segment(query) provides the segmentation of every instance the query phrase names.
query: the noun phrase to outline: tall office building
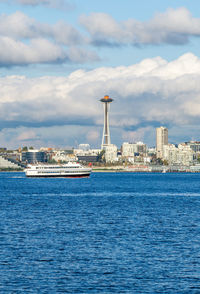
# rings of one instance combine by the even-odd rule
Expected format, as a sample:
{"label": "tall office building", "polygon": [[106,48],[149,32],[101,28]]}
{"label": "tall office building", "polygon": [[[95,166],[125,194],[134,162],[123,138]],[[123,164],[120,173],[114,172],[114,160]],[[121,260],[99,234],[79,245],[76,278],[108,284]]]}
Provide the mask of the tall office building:
{"label": "tall office building", "polygon": [[163,147],[164,145],[168,145],[168,129],[166,127],[160,126],[162,127],[156,128],[156,150],[157,158],[163,158]]}

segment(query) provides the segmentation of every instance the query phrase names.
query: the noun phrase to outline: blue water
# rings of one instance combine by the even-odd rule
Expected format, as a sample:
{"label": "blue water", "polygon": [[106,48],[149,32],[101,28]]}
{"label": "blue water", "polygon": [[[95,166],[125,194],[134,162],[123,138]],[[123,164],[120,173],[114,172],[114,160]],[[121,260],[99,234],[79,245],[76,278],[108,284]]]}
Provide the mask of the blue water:
{"label": "blue water", "polygon": [[37,179],[25,178],[24,173],[0,173],[0,293],[200,293],[200,174],[169,173],[163,174],[155,173],[93,173],[89,179]]}

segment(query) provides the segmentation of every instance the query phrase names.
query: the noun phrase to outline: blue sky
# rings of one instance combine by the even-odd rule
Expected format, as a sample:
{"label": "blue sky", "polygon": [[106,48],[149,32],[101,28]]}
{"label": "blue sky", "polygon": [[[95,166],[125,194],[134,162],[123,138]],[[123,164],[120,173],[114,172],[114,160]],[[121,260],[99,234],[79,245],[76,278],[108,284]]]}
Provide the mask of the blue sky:
{"label": "blue sky", "polygon": [[190,140],[200,140],[199,132],[200,98],[199,93],[200,67],[200,18],[198,0],[173,1],[143,0],[139,1],[129,0],[114,1],[76,0],[72,1],[62,0],[0,0],[0,75],[1,91],[0,106],[1,120],[0,143],[3,147],[14,148],[21,146],[74,147],[81,143],[89,143],[93,147],[100,147],[102,134],[103,112],[99,99],[107,93],[114,98],[111,108],[110,119],[111,141],[119,147],[125,141],[143,141],[150,146],[155,145],[155,127],[162,125],[169,127],[169,142],[174,143]]}
{"label": "blue sky", "polygon": [[[191,16],[198,18],[198,6],[197,1],[161,1],[155,0],[149,1],[145,0],[139,1],[130,0],[122,1],[116,1],[112,0],[106,1],[81,0],[67,1],[61,1],[60,6],[64,3],[66,4],[65,10],[59,7],[59,1],[48,1],[51,3],[58,3],[56,8],[52,7],[51,4],[47,5],[48,0],[44,6],[45,0],[37,1],[4,0],[0,2],[0,9],[2,13],[10,16],[14,14],[18,11],[31,18],[43,24],[53,25],[60,21],[70,24],[86,37],[88,34],[84,27],[80,23],[80,17],[84,15],[89,17],[93,13],[104,13],[110,15],[117,21],[125,21],[129,19],[134,19],[143,22],[148,22],[158,13],[165,13],[170,8],[177,9],[184,7],[193,15]],[[192,51],[195,55],[199,55],[199,39],[192,37],[188,43],[179,45],[165,44],[155,45],[153,44],[133,46],[129,44],[122,47],[114,47],[104,46],[95,48],[91,46],[83,45],[87,48],[96,52],[101,60],[91,62],[70,64],[69,63],[57,64],[50,64],[46,65],[38,63],[24,67],[12,67],[12,73],[21,73],[30,76],[37,76],[51,73],[53,76],[54,70],[64,75],[73,71],[78,68],[91,69],[102,66],[109,66],[130,65],[139,62],[143,59],[161,56],[169,61],[177,58],[188,51]],[[6,66],[1,74],[10,74],[11,68]],[[25,3],[37,3],[37,5],[22,5],[23,1]],[[104,22],[102,17],[102,23]]]}

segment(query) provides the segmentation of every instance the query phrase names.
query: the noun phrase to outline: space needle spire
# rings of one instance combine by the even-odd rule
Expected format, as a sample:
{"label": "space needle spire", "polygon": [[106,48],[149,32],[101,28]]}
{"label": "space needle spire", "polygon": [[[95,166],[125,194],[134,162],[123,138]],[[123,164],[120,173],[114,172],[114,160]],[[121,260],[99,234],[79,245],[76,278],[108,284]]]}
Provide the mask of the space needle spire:
{"label": "space needle spire", "polygon": [[100,99],[100,100],[104,105],[104,126],[103,131],[102,142],[101,149],[105,149],[103,148],[111,144],[110,136],[109,125],[109,109],[110,103],[114,100],[107,95],[105,95],[104,98]]}

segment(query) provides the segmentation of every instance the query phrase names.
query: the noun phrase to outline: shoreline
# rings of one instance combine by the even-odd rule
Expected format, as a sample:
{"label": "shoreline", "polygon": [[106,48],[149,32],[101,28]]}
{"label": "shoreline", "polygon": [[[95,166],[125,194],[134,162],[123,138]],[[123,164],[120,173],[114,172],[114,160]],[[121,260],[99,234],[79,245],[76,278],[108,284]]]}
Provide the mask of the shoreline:
{"label": "shoreline", "polygon": [[[92,172],[118,172],[123,173],[127,172],[128,173],[162,173],[164,172],[161,170],[148,171],[146,170],[124,170],[120,169],[122,170],[114,169],[93,169]],[[167,171],[163,173],[167,173],[199,173],[200,171],[181,170],[179,171],[180,170],[175,170],[173,171]]]}
{"label": "shoreline", "polygon": [[[93,169],[92,167],[92,172],[96,173],[101,172],[114,173],[118,172],[119,173],[159,173],[200,173],[200,170],[192,170],[187,167],[188,168],[174,169],[156,168],[152,169],[152,168],[129,168],[118,167],[120,168],[110,167],[94,167]],[[24,169],[5,168],[1,167],[3,168],[0,168],[0,172],[24,172]]]}

